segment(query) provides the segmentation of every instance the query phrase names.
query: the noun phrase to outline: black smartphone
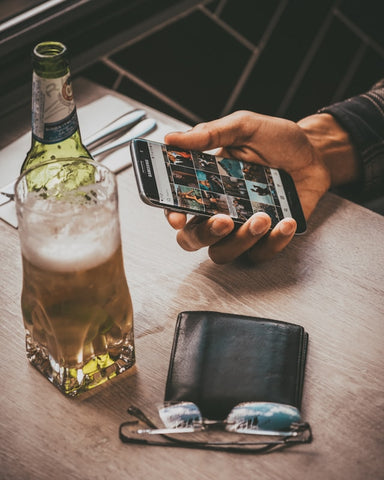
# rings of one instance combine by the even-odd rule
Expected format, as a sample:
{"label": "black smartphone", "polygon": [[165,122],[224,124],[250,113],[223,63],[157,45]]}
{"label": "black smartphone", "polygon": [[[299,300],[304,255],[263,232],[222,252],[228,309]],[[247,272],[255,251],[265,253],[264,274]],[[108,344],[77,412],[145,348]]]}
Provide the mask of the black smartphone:
{"label": "black smartphone", "polygon": [[146,204],[190,214],[210,216],[219,213],[230,215],[235,223],[243,223],[255,213],[262,211],[267,213],[272,218],[272,228],[285,217],[293,217],[297,223],[297,233],[303,233],[306,229],[306,223],[293,180],[285,171],[260,165],[200,152],[187,150],[144,139],[139,138],[131,141],[131,153],[137,184],[141,198]]}

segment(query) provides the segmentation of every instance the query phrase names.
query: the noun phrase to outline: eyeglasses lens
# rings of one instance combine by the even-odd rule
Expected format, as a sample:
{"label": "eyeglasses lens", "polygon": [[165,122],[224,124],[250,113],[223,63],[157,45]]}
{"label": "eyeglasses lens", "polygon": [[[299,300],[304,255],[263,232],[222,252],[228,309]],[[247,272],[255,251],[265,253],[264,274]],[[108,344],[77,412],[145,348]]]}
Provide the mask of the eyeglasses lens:
{"label": "eyeglasses lens", "polygon": [[301,422],[300,412],[295,407],[288,405],[274,403],[260,402],[249,402],[237,405],[229,414],[226,421],[227,424],[226,429],[229,431],[235,431],[239,433],[255,434],[256,433],[261,434],[264,432],[270,434],[278,434],[284,432],[289,432],[293,424]]}
{"label": "eyeglasses lens", "polygon": [[193,427],[200,430],[203,426],[203,421],[202,416],[199,409],[194,403],[190,402],[182,402],[177,404],[170,404],[159,408],[159,415],[164,425],[168,428],[182,428]]}

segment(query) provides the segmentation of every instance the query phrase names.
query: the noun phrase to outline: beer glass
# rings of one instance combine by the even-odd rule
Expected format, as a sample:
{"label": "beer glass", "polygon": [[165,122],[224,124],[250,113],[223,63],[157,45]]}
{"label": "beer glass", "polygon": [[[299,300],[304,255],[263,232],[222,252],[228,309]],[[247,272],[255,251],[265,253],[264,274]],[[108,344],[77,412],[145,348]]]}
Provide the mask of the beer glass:
{"label": "beer glass", "polygon": [[86,159],[68,158],[41,164],[23,173],[16,184],[15,193],[23,267],[23,285],[21,303],[26,336],[27,358],[43,375],[66,395],[74,397],[99,385],[132,368],[135,362],[132,304],[123,266],[116,181],[113,173],[100,164]]}

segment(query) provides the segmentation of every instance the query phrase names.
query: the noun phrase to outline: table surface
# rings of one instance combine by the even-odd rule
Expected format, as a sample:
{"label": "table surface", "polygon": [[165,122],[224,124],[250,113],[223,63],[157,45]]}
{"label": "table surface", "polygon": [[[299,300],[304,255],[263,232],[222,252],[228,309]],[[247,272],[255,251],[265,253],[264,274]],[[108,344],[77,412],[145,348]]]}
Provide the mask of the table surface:
{"label": "table surface", "polygon": [[[367,480],[384,478],[384,398],[383,394],[384,306],[384,218],[372,212],[329,193],[322,200],[310,221],[307,234],[296,238],[284,252],[268,263],[249,268],[237,264],[217,266],[210,261],[205,250],[193,253],[184,252],[175,242],[175,233],[168,225],[161,210],[145,206],[138,197],[133,172],[131,168],[118,175],[121,223],[125,267],[134,307],[137,362],[137,374],[117,379],[95,391],[94,395],[81,401],[67,399],[26,361],[20,305],[22,271],[17,231],[0,220],[0,360],[1,370],[0,449],[0,479],[103,479],[107,478],[162,479],[213,479],[254,478],[263,479],[292,478]],[[118,438],[118,425],[127,418],[126,409],[132,403],[150,413],[163,398],[175,323],[178,313],[185,310],[212,310],[264,317],[301,324],[310,335],[302,410],[303,417],[312,424],[314,443],[264,455],[243,455],[226,453],[123,445]],[[10,140],[27,129],[25,117],[12,118],[0,141],[4,145],[4,134]],[[104,88],[93,86],[78,91],[78,104],[83,104],[106,93]],[[153,111],[154,115],[177,127],[179,123]]]}

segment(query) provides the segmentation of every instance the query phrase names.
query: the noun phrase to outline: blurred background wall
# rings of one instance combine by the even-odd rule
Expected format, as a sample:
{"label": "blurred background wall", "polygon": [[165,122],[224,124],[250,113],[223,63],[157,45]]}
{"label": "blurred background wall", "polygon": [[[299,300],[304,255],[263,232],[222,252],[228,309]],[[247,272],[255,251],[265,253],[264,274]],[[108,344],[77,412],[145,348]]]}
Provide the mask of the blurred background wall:
{"label": "blurred background wall", "polygon": [[158,23],[110,52],[82,73],[86,77],[168,113],[192,124],[215,118],[239,109],[250,109],[261,113],[286,117],[295,120],[312,113],[322,106],[364,91],[384,75],[384,0],[213,0],[202,2]]}
{"label": "blurred background wall", "polygon": [[[26,115],[30,115],[31,81],[31,51],[38,42],[51,39],[63,41],[69,47],[73,77],[84,76],[105,86],[134,98],[191,124],[216,118],[239,109],[246,109],[296,120],[315,111],[320,107],[368,89],[375,81],[384,76],[384,0],[0,0],[0,115],[7,115],[10,110],[24,105]],[[16,12],[30,13],[35,5],[43,10],[13,23]]]}

